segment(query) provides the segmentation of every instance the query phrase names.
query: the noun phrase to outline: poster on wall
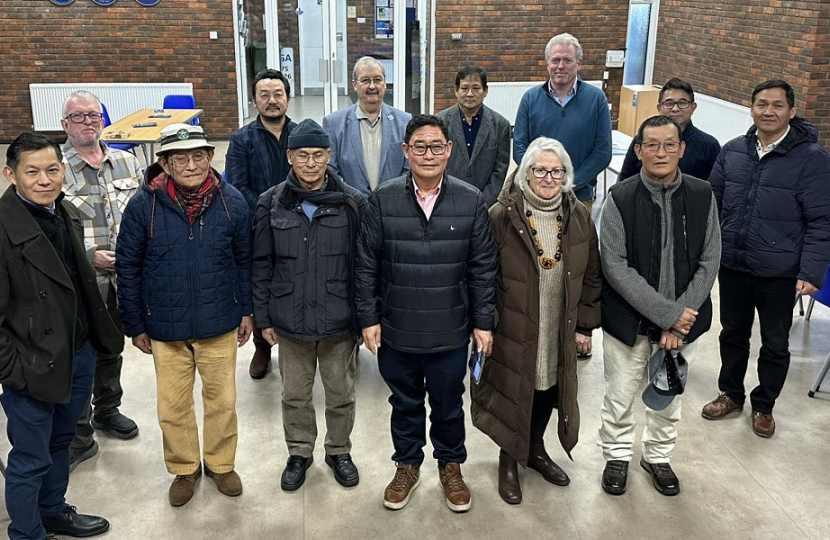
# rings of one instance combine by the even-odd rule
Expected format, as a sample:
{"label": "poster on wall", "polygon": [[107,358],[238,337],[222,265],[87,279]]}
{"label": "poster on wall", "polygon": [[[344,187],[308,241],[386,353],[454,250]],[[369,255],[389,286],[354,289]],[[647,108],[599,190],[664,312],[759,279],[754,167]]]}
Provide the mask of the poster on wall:
{"label": "poster on wall", "polygon": [[280,70],[288,81],[291,88],[292,97],[295,93],[294,68],[294,49],[291,47],[283,47],[281,50],[280,59],[281,63]]}
{"label": "poster on wall", "polygon": [[376,26],[375,35],[376,39],[392,39],[393,35],[393,12],[394,8],[393,4],[393,0],[375,0],[376,8]]}

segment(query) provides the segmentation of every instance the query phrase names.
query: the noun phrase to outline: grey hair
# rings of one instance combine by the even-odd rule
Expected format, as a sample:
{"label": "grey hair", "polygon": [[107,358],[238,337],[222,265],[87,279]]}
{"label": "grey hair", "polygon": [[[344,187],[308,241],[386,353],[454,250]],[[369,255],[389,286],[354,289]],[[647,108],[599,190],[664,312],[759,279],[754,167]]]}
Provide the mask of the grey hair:
{"label": "grey hair", "polygon": [[87,91],[83,90],[79,90],[72,93],[65,99],[63,104],[62,111],[62,117],[66,117],[68,114],[68,107],[70,101],[76,98],[80,98],[86,100],[93,101],[97,102],[102,113],[103,110],[100,99],[95,95]]}
{"label": "grey hair", "polygon": [[353,68],[352,79],[356,82],[359,70],[365,67],[371,66],[375,66],[380,67],[383,76],[386,80],[386,74],[382,64],[376,59],[368,56],[364,56],[358,59]]}
{"label": "grey hair", "polygon": [[583,50],[577,38],[568,33],[561,33],[551,38],[548,42],[545,48],[545,61],[547,62],[550,57],[550,50],[556,45],[560,44],[571,45],[574,47],[577,61],[581,61],[583,56]]}
{"label": "grey hair", "polygon": [[554,154],[558,157],[566,171],[561,186],[562,192],[566,193],[572,190],[574,182],[574,172],[571,158],[560,141],[543,136],[535,139],[527,148],[514,178],[514,183],[523,191],[530,188],[527,177],[528,172],[540,154],[544,152],[550,152]]}

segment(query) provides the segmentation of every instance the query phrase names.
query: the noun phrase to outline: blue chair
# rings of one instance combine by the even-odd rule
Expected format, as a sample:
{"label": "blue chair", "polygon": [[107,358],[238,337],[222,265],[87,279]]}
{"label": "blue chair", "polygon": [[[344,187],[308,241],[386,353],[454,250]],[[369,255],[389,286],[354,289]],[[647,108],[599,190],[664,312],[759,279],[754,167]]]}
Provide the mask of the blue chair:
{"label": "blue chair", "polygon": [[[826,306],[830,307],[830,267],[828,270],[828,276],[823,287],[814,295],[810,299],[805,316],[805,320],[809,321],[816,301],[820,302]],[[808,397],[814,397],[815,393],[819,390],[820,386],[830,369],[830,355],[829,353],[812,387],[808,392]]]}
{"label": "blue chair", "polygon": [[[107,145],[112,148],[113,148],[130,152],[136,155],[135,148],[139,145],[132,143],[115,143],[107,141]],[[101,103],[104,122],[104,127],[111,126],[111,120],[106,107],[104,103]]]}
{"label": "blue chair", "polygon": [[[188,95],[173,94],[165,96],[163,103],[163,109],[196,109],[196,104],[194,96]],[[199,125],[198,118],[193,118],[190,123],[192,125]]]}

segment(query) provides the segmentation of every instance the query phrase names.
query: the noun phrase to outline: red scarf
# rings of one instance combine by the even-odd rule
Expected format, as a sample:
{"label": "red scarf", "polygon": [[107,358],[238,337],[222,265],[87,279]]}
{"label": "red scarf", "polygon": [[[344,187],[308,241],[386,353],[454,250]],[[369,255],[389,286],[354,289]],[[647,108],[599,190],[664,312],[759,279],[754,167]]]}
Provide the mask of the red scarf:
{"label": "red scarf", "polygon": [[210,168],[207,178],[201,187],[196,191],[189,191],[177,185],[171,177],[167,174],[166,185],[166,190],[169,195],[179,206],[186,214],[191,225],[205,212],[210,205],[215,194],[219,181],[214,174],[213,170]]}

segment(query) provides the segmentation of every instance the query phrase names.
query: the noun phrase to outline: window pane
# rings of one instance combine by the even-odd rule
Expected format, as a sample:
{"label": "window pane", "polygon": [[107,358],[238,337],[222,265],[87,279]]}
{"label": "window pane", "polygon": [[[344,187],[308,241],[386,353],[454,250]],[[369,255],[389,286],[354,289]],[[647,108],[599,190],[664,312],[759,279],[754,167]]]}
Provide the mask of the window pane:
{"label": "window pane", "polygon": [[630,4],[626,46],[627,50],[623,84],[628,85],[633,84],[637,85],[644,84],[646,60],[652,4]]}

